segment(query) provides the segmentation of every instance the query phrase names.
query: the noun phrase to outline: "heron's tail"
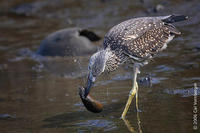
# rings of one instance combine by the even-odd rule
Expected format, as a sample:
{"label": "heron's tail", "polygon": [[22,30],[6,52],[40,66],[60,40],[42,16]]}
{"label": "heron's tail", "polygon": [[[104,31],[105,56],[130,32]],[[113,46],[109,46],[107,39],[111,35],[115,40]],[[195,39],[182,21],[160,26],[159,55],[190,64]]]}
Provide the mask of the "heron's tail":
{"label": "heron's tail", "polygon": [[168,23],[172,23],[186,20],[188,19],[188,16],[182,15],[173,15],[169,16],[169,17],[162,20],[164,22]]}

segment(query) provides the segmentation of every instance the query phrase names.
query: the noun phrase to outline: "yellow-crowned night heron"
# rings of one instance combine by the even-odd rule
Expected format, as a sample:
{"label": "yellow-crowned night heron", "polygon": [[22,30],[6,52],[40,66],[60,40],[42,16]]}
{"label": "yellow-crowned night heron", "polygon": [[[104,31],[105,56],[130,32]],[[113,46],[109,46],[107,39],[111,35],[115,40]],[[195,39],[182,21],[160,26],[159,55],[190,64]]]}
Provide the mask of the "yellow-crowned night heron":
{"label": "yellow-crowned night heron", "polygon": [[98,102],[89,96],[90,89],[95,81],[96,77],[97,77],[105,71],[110,72],[116,70],[122,63],[133,61],[133,85],[129,95],[129,97],[124,110],[122,114],[122,118],[126,118],[125,117],[128,110],[134,95],[136,95],[136,107],[138,112],[138,85],[136,81],[137,75],[140,71],[139,70],[140,66],[142,66],[148,63],[148,60],[161,51],[166,48],[168,43],[173,39],[175,35],[179,35],[180,33],[172,24],[172,23],[185,20],[187,19],[187,16],[181,15],[168,15],[170,16],[148,17],[134,18],[123,22],[113,27],[109,31],[105,36],[103,44],[104,49],[96,53],[91,56],[88,68],[89,72],[88,75],[88,79],[85,87],[81,87],[79,93],[82,100],[84,104],[87,109],[93,112],[100,112],[102,109],[102,105]]}

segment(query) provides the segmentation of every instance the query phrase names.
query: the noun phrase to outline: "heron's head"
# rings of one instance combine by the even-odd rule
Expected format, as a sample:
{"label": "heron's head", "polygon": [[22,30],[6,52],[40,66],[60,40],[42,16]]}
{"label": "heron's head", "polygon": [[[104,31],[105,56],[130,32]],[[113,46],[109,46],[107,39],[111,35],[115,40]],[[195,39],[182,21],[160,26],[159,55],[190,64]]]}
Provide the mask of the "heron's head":
{"label": "heron's head", "polygon": [[89,95],[90,89],[94,83],[97,77],[103,72],[104,72],[105,68],[105,64],[107,59],[106,54],[106,50],[101,50],[103,51],[100,51],[92,55],[89,62],[88,69],[88,73],[87,82],[85,86],[85,97],[87,97],[88,93]]}
{"label": "heron's head", "polygon": [[92,55],[89,62],[88,68],[88,72],[87,81],[85,87],[80,87],[79,90],[79,94],[82,101],[84,105],[87,109],[88,110],[92,112],[97,113],[101,112],[103,109],[103,105],[101,103],[94,99],[89,95],[90,91],[90,89],[94,83],[97,77],[103,72],[104,72],[105,68],[106,60],[107,62],[107,57],[108,57],[106,53],[108,52],[106,50],[102,50]]}

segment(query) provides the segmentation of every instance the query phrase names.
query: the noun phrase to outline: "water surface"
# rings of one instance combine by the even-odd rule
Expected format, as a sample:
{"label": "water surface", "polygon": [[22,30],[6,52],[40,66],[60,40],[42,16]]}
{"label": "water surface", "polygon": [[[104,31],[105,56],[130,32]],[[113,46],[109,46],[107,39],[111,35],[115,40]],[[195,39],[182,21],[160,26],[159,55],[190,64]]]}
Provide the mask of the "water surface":
{"label": "water surface", "polygon": [[[5,133],[28,133],[26,132],[35,133],[76,132],[80,133],[91,132],[111,132],[115,133],[128,132],[166,133],[170,132],[179,133],[184,133],[195,132],[193,129],[193,117],[194,83],[200,86],[200,13],[200,4],[198,0],[179,0],[163,2],[151,0],[142,4],[139,0],[129,1],[125,2],[121,0],[90,1],[82,0],[77,1],[69,0],[68,1],[62,0],[58,2],[54,0],[36,1],[31,1],[27,2],[22,0],[8,1],[0,1],[0,107],[0,132]],[[167,49],[160,54],[147,65],[142,68],[138,78],[140,79],[144,78],[149,74],[152,79],[152,86],[148,87],[139,85],[139,107],[141,112],[137,115],[134,101],[127,115],[127,120],[125,123],[120,117],[125,105],[132,84],[131,75],[131,68],[127,67],[123,67],[108,75],[103,75],[99,78],[91,92],[93,96],[103,103],[104,107],[104,111],[98,114],[94,114],[87,111],[82,104],[78,94],[78,87],[84,84],[89,56],[81,57],[42,57],[34,54],[43,38],[54,31],[65,28],[77,26],[91,29],[102,37],[114,25],[126,19],[138,16],[152,16],[174,14],[187,14],[190,19],[186,22],[182,22],[176,25],[182,34],[174,39],[169,45]],[[163,5],[165,9],[155,12],[154,7],[159,4]],[[198,120],[198,129],[196,132],[200,132],[200,121]],[[200,107],[198,102],[198,118],[200,115]],[[198,89],[197,97],[199,102],[200,94]],[[101,45],[102,40],[94,45]],[[140,124],[137,123],[140,119]]]}

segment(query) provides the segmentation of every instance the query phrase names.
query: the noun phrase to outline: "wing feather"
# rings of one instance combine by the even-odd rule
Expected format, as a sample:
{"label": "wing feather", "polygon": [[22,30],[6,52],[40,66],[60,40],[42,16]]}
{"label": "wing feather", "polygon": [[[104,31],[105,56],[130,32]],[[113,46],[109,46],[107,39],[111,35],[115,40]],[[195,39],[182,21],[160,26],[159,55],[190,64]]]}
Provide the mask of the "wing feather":
{"label": "wing feather", "polygon": [[163,49],[163,48],[175,34],[180,34],[180,32],[171,24],[162,21],[162,17],[143,17],[145,18],[140,18],[132,19],[125,21],[113,27],[105,36],[104,43],[103,42],[104,48],[110,47],[112,51],[118,49],[123,50],[124,53],[129,55],[133,57],[144,59],[149,57],[157,53]]}

